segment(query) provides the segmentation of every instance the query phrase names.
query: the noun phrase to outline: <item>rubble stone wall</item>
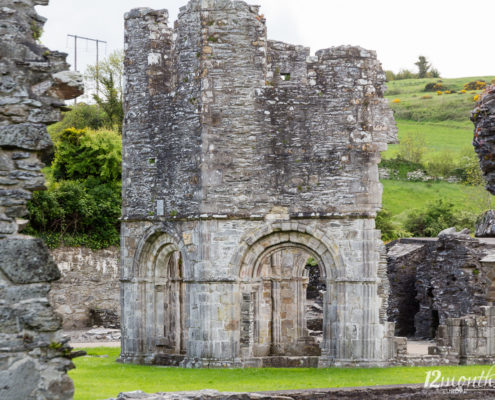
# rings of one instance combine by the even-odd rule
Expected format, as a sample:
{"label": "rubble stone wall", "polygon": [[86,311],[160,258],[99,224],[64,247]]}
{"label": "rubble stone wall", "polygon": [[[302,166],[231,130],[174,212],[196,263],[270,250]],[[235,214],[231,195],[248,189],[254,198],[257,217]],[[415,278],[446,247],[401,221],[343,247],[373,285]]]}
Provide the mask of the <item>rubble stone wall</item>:
{"label": "rubble stone wall", "polygon": [[[120,328],[120,262],[119,258],[120,250],[114,247],[101,250],[94,250],[78,247],[61,247],[51,251],[52,256],[58,266],[61,273],[61,278],[52,284],[49,298],[55,309],[63,318],[63,328],[68,330],[84,328],[96,324],[101,324],[107,328]],[[99,315],[107,315],[106,320],[94,319]]]}
{"label": "rubble stone wall", "polygon": [[481,306],[479,315],[464,315],[460,318],[448,318],[445,323],[439,326],[439,330],[435,346],[430,349],[430,353],[437,354],[451,362],[464,365],[485,364],[492,364],[495,360],[495,307],[491,306]]}
{"label": "rubble stone wall", "polygon": [[495,135],[495,85],[491,85],[480,95],[480,99],[474,110],[472,111],[471,118],[475,126],[474,131],[473,146],[479,158],[480,166],[486,181],[486,188],[491,194],[495,194],[495,143],[494,139]]}
{"label": "rubble stone wall", "polygon": [[[125,126],[123,134],[122,307],[122,361],[190,366],[337,365],[375,365],[386,363],[393,351],[393,340],[386,333],[387,278],[379,233],[375,228],[374,218],[382,203],[377,164],[388,143],[397,141],[393,116],[383,96],[385,76],[374,52],[357,47],[342,46],[318,51],[313,58],[306,47],[267,40],[265,20],[258,7],[232,0],[192,0],[181,10],[174,28],[169,26],[167,10],[134,9],[125,16]],[[323,339],[318,357],[309,352],[295,360],[289,356],[311,346],[300,316],[304,274],[296,265],[282,277],[278,272],[264,276],[261,267],[274,253],[302,249],[316,259],[327,288],[324,301]],[[292,342],[301,347],[280,354],[277,338],[282,331],[290,332]],[[264,347],[265,357],[258,356],[262,320],[267,325],[277,327],[265,338],[273,343]],[[287,284],[296,291],[292,299],[287,295]],[[273,301],[261,301],[272,293]]]}
{"label": "rubble stone wall", "polygon": [[48,0],[1,0],[0,7],[0,227],[0,398],[6,400],[72,399],[74,385],[65,372],[74,366],[68,357],[70,349],[62,338],[61,328],[62,322],[61,317],[55,313],[48,299],[51,283],[60,278],[60,273],[48,250],[41,240],[22,235],[19,228],[26,224],[22,219],[27,213],[26,204],[34,190],[44,189],[44,179],[41,169],[40,155],[50,150],[52,144],[45,126],[60,119],[60,107],[64,105],[63,99],[72,98],[82,93],[82,82],[79,76],[68,72],[64,54],[51,51],[37,42],[45,20],[36,13],[34,5],[47,5]]}
{"label": "rubble stone wall", "polygon": [[463,232],[456,232],[454,228],[450,228],[434,239],[401,239],[389,246],[388,266],[391,289],[389,297],[389,321],[396,322],[396,333],[423,338],[434,338],[438,326],[446,323],[447,318],[457,318],[469,314],[481,315],[481,307],[487,305],[490,300],[490,290],[493,278],[493,268],[482,261],[487,254],[492,252],[493,246],[482,239],[476,239]]}

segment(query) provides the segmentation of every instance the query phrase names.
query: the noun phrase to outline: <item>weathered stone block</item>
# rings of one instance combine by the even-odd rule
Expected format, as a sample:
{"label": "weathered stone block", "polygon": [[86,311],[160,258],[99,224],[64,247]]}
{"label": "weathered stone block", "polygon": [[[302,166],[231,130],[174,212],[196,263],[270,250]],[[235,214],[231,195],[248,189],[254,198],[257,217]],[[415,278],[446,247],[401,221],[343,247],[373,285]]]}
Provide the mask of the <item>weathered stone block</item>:
{"label": "weathered stone block", "polygon": [[47,248],[41,239],[25,237],[12,237],[10,238],[0,239],[0,268],[3,272],[13,283],[20,284],[43,282],[50,282],[60,278],[60,272],[51,257]]}
{"label": "weathered stone block", "polygon": [[0,126],[0,147],[19,148],[28,150],[39,151],[52,147],[52,142],[47,132],[46,125],[29,123],[24,123],[20,124],[10,125],[4,126]]}

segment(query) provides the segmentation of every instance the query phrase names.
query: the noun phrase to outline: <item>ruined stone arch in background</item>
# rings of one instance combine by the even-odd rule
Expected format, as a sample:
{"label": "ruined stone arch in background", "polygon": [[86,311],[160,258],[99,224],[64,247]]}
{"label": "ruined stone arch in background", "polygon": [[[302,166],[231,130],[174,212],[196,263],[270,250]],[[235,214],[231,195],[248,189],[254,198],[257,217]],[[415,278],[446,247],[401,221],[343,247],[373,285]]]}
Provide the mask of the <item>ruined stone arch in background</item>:
{"label": "ruined stone arch in background", "polygon": [[[381,205],[381,189],[377,168],[382,150],[397,139],[392,113],[383,97],[385,76],[374,52],[357,47],[341,46],[318,51],[312,57],[309,48],[267,40],[265,20],[258,7],[232,0],[193,0],[181,9],[174,28],[169,27],[167,10],[135,9],[126,14],[125,91],[123,144],[122,291],[122,362],[156,363],[197,367],[383,365],[393,358],[393,338],[385,317],[388,284],[380,234],[375,228],[374,218]],[[153,263],[153,244],[146,245],[151,227],[161,227],[173,237],[183,259],[183,307],[187,337],[184,354],[172,355],[156,345],[160,335],[143,320],[159,303],[149,296],[154,280],[135,276],[136,264]],[[307,337],[304,325],[304,256],[316,257],[325,277],[325,340],[320,348]],[[254,306],[255,295],[267,298],[265,303]],[[253,313],[267,311],[261,320]],[[141,261],[137,254],[152,252]]]}

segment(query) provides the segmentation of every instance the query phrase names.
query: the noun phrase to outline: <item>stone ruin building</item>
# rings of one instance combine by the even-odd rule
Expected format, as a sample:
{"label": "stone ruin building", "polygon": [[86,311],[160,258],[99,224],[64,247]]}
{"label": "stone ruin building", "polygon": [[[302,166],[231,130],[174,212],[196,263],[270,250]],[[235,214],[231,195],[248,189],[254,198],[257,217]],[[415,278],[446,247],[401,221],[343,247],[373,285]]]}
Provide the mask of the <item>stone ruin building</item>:
{"label": "stone ruin building", "polygon": [[60,316],[54,312],[48,300],[51,282],[59,278],[60,272],[50,256],[48,250],[41,240],[20,234],[27,221],[22,219],[27,213],[26,204],[34,190],[44,190],[44,178],[40,158],[50,150],[52,145],[45,126],[60,119],[60,109],[64,107],[64,99],[70,99],[82,94],[82,80],[79,75],[67,71],[66,54],[48,50],[38,42],[45,19],[36,13],[34,5],[48,5],[48,0],[0,0],[0,228],[0,399],[5,400],[15,400],[72,399],[73,385],[66,373],[73,366],[70,360],[70,349],[62,336]]}
{"label": "stone ruin building", "polygon": [[[377,166],[382,151],[397,138],[392,113],[383,97],[385,76],[374,52],[357,47],[341,46],[318,51],[312,57],[309,48],[267,40],[265,20],[258,7],[240,1],[220,0],[193,0],[181,9],[173,29],[168,23],[167,10],[132,9],[125,17],[125,127],[123,135],[122,300],[122,362],[203,367],[385,365],[394,355],[393,325],[386,321],[388,284],[384,249],[374,219],[382,203]],[[326,287],[323,297],[323,337],[320,345],[308,333],[305,311],[308,277],[307,261],[311,256],[318,266],[319,278]]]}
{"label": "stone ruin building", "polygon": [[387,244],[388,272],[390,291],[388,306],[388,319],[395,324],[395,332],[399,336],[433,339],[437,336],[439,326],[445,324],[448,318],[458,318],[470,314],[482,315],[481,307],[490,305],[495,299],[495,272],[492,267],[491,257],[495,254],[495,241],[491,239],[472,238],[466,231],[456,232],[454,227],[440,233],[438,238],[404,238]]}

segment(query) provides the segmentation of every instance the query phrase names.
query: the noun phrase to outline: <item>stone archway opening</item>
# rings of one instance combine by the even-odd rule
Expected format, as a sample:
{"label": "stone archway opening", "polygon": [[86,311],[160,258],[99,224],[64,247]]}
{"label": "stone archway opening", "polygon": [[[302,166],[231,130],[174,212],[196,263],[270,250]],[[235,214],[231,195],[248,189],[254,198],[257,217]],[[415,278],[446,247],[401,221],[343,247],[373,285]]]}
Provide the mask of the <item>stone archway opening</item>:
{"label": "stone archway opening", "polygon": [[187,326],[187,320],[188,314],[185,277],[185,263],[177,241],[174,237],[160,230],[144,237],[135,258],[133,277],[123,284],[135,287],[134,297],[130,298],[126,307],[122,308],[122,316],[124,324],[134,337],[132,341],[124,337],[120,361],[163,365],[178,366],[185,357],[187,350],[188,331]]}
{"label": "stone archway opening", "polygon": [[164,255],[160,254],[157,258],[154,270],[154,295],[155,339],[156,353],[158,358],[163,357],[162,355],[183,355],[186,353],[185,318],[184,300],[185,296],[183,281],[183,263],[181,253],[176,250]]}
{"label": "stone archway opening", "polygon": [[309,282],[309,274],[305,267],[310,256],[306,250],[300,247],[290,246],[285,246],[265,255],[258,264],[257,272],[258,284],[254,286],[254,298],[253,357],[280,356],[320,356],[321,352],[318,341],[314,337],[310,336],[307,327],[307,290]]}
{"label": "stone archway opening", "polygon": [[322,277],[319,266],[313,257],[309,257],[306,262],[306,267],[305,267],[308,278],[308,283],[306,291],[306,307],[305,311],[306,321],[306,326],[309,336],[314,338],[320,344],[323,337],[323,319],[324,297],[327,290],[327,286],[325,281]]}
{"label": "stone archway opening", "polygon": [[[322,244],[306,234],[291,232],[283,232],[270,235],[262,238],[251,246],[244,259],[241,270],[242,285],[241,322],[241,354],[244,359],[254,359],[255,365],[270,366],[318,366],[319,359],[326,351],[330,338],[332,321],[328,321],[329,315],[329,296],[327,292],[328,267],[333,267],[333,258]],[[319,251],[312,250],[314,244]]]}

